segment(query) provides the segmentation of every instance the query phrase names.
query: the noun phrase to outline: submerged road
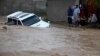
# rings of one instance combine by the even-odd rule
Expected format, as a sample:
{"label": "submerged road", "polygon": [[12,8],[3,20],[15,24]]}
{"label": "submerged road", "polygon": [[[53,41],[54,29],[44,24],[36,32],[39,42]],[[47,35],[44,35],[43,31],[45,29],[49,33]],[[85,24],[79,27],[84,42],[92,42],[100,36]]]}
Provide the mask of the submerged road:
{"label": "submerged road", "polygon": [[69,28],[69,27],[56,24],[54,24],[49,28],[42,29],[40,28],[34,28],[18,26],[8,26],[7,31],[6,30],[2,30],[1,28],[0,32],[0,56],[100,56],[100,30],[98,29],[84,29],[86,30],[79,28]]}

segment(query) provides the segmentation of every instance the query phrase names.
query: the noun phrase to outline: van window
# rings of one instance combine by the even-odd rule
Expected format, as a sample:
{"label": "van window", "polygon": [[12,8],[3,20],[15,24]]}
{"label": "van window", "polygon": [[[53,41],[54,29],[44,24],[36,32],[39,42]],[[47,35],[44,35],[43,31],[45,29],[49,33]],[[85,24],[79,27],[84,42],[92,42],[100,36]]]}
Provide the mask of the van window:
{"label": "van window", "polygon": [[32,16],[26,19],[22,20],[23,25],[29,26],[36,23],[40,21],[39,17],[35,15],[33,16]]}
{"label": "van window", "polygon": [[[16,19],[8,18],[8,23],[10,23],[12,25],[16,25],[17,24],[17,20]],[[21,25],[21,23],[18,19],[18,24]]]}

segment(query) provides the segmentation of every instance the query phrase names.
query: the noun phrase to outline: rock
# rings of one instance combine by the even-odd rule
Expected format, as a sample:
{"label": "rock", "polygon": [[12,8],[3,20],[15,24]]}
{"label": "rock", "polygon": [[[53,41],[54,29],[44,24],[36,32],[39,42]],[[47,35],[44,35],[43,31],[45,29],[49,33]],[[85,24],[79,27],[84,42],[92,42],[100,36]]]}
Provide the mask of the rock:
{"label": "rock", "polygon": [[1,27],[5,30],[7,30],[7,26],[5,26]]}

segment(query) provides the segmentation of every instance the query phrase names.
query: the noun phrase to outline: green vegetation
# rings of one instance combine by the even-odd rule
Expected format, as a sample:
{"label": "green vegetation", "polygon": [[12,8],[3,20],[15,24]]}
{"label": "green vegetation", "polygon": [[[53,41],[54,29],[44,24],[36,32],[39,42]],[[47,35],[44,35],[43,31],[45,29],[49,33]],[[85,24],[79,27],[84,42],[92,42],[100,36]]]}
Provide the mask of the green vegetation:
{"label": "green vegetation", "polygon": [[[99,7],[100,9],[100,0],[90,0],[93,2],[91,3],[96,3],[97,7]],[[88,2],[88,0],[85,0],[85,4],[89,3]]]}
{"label": "green vegetation", "polygon": [[46,16],[47,15],[46,11],[42,10],[38,10],[38,12],[37,10],[35,14],[37,14],[39,16]]}
{"label": "green vegetation", "polygon": [[42,20],[48,21],[47,16],[47,12],[43,10],[38,10],[38,12],[37,10],[35,14],[42,17],[44,19]]}

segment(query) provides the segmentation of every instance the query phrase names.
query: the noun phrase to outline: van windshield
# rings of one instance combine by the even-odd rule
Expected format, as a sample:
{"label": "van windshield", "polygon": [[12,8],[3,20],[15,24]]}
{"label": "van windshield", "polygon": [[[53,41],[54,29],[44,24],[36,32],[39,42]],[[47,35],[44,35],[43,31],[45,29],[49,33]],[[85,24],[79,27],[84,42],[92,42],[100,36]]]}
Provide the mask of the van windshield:
{"label": "van windshield", "polygon": [[22,23],[27,26],[29,26],[36,23],[40,21],[39,17],[35,15],[33,16],[32,16],[26,19],[22,20]]}

